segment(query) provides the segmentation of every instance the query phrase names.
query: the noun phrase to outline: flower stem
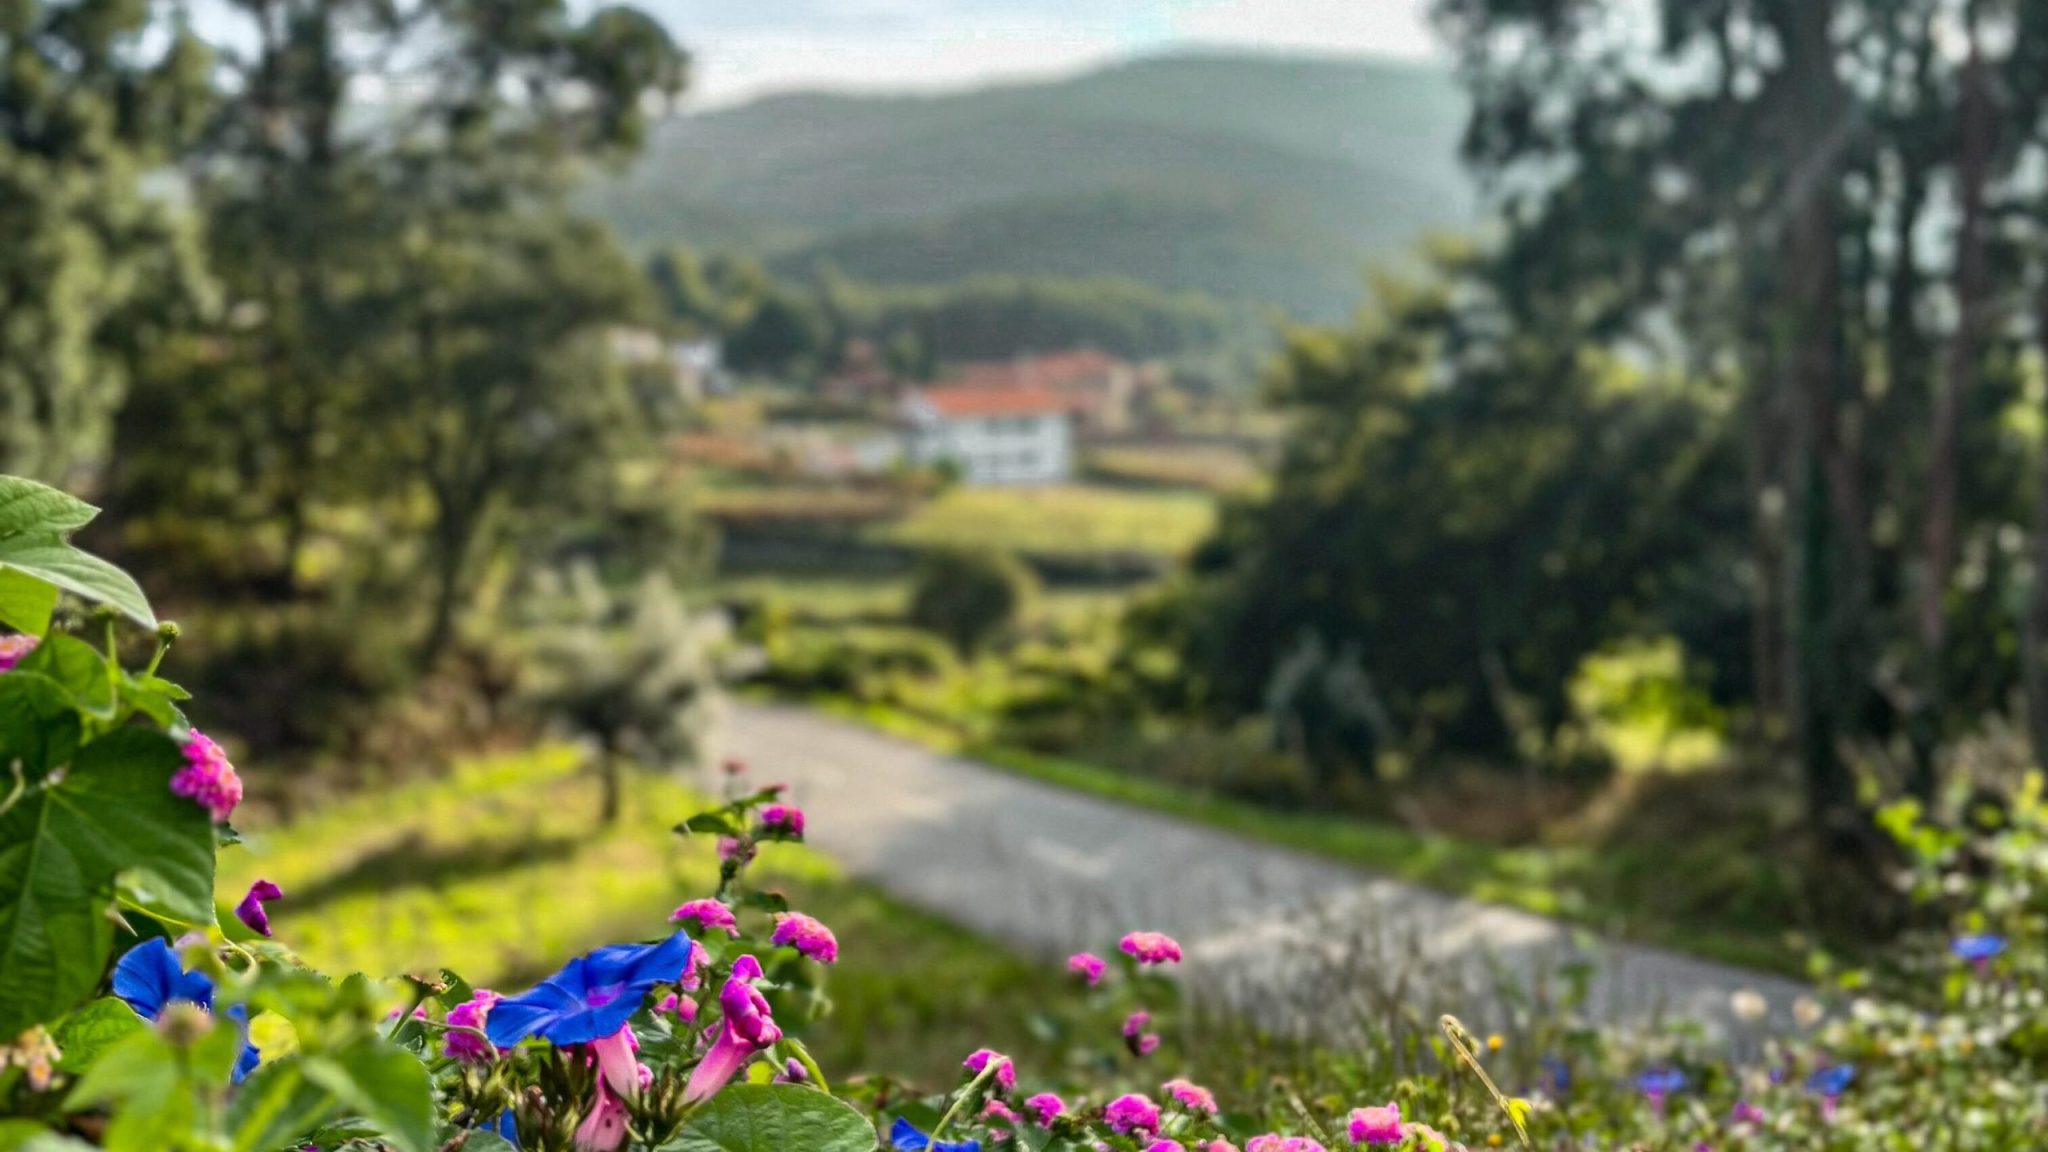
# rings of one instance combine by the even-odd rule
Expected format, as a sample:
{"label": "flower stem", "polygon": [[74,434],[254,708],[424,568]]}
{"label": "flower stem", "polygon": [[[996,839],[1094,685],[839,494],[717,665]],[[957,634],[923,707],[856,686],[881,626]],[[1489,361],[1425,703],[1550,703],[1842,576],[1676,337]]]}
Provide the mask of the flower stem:
{"label": "flower stem", "polygon": [[982,1071],[961,1090],[948,1110],[940,1119],[930,1135],[930,1140],[936,1145],[967,1101],[976,1097],[996,1075],[1004,1061],[992,1058],[987,1061]]}

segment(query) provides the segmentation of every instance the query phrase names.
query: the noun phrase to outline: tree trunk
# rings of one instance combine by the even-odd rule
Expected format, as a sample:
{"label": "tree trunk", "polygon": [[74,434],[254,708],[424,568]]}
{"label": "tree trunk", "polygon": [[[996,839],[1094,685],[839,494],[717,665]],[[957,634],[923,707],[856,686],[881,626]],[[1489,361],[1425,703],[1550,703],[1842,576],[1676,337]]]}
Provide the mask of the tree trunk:
{"label": "tree trunk", "polygon": [[417,667],[422,672],[431,671],[453,639],[456,612],[461,593],[461,575],[470,534],[463,515],[447,501],[437,499],[438,506],[434,535],[435,570],[429,621],[416,658]]}
{"label": "tree trunk", "polygon": [[1778,9],[1787,58],[1779,109],[1786,122],[1782,160],[1786,181],[1781,206],[1784,222],[1777,283],[1784,296],[1782,339],[1793,399],[1796,551],[1791,569],[1789,685],[1794,743],[1804,774],[1809,828],[1823,854],[1834,855],[1855,837],[1853,778],[1841,754],[1840,740],[1853,715],[1861,677],[1858,658],[1863,571],[1860,559],[1865,541],[1860,472],[1853,442],[1843,434],[1844,410],[1855,401],[1843,378],[1842,255],[1840,247],[1840,170],[1855,123],[1835,65],[1831,0],[1801,0]]}
{"label": "tree trunk", "polygon": [[1770,354],[1768,334],[1746,326],[1743,337],[1748,378],[1744,386],[1748,439],[1745,464],[1746,493],[1750,518],[1750,660],[1755,713],[1753,738],[1774,747],[1781,745],[1788,723],[1786,619],[1786,495],[1797,486],[1783,471],[1788,442],[1786,403],[1775,382],[1779,366]]}
{"label": "tree trunk", "polygon": [[1968,58],[1963,70],[1956,178],[1961,213],[1954,277],[1958,317],[1932,404],[1923,545],[1923,569],[1915,615],[1920,665],[1920,684],[1909,729],[1914,751],[1910,791],[1923,799],[1931,798],[1937,785],[1934,757],[1945,703],[1944,662],[1947,638],[1947,592],[1957,553],[1961,422],[1969,385],[1979,369],[1985,320],[1988,272],[1985,239],[1986,194],[1993,124],[1984,66],[1973,4],[1967,23]]}
{"label": "tree trunk", "polygon": [[621,815],[622,801],[622,768],[615,750],[607,745],[599,753],[599,766],[601,793],[598,824],[601,829],[609,829],[616,826]]}
{"label": "tree trunk", "polygon": [[[2035,766],[2048,765],[2048,442],[2042,443],[2037,456],[2031,549],[2033,576],[2022,639],[2022,651],[2027,723]],[[2048,364],[2048,291],[2037,304],[2035,340],[2039,356]],[[2043,412],[2048,415],[2048,397],[2043,400]]]}

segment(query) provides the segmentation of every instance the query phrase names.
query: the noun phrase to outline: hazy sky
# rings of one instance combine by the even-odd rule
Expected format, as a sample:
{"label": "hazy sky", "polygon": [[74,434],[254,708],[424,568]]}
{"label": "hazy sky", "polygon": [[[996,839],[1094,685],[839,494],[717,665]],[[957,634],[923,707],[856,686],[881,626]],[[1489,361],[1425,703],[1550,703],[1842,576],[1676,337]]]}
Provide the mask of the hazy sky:
{"label": "hazy sky", "polygon": [[[1185,46],[1421,58],[1437,52],[1425,15],[1429,0],[570,0],[583,13],[606,3],[633,3],[660,16],[696,58],[692,104],[725,104],[768,92],[798,88],[909,90],[952,87],[1070,72],[1126,56]],[[247,21],[229,15],[225,0],[191,0],[201,30],[233,44],[243,40]]]}
{"label": "hazy sky", "polygon": [[766,91],[817,86],[895,89],[950,86],[1068,71],[1129,54],[1185,44],[1425,58],[1435,50],[1421,0],[638,0],[663,18],[697,57],[696,100],[722,104]]}

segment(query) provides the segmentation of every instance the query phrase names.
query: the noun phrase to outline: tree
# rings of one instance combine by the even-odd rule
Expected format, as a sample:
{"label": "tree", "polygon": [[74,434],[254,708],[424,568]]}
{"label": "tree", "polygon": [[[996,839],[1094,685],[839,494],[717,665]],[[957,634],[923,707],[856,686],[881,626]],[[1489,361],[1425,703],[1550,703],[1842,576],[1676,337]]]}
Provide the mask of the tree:
{"label": "tree", "polygon": [[1748,428],[1753,522],[1749,597],[1765,733],[1783,730],[1805,774],[1810,822],[1832,847],[1863,836],[1843,747],[1906,732],[1918,748],[1910,787],[1934,789],[1932,746],[1956,720],[1948,691],[1958,542],[1995,529],[2003,509],[1958,494],[1985,491],[1996,457],[1971,457],[1978,391],[2012,332],[1999,321],[1988,209],[2020,174],[2003,122],[2032,123],[2026,61],[2038,62],[2042,20],[2025,6],[1993,0],[1782,0],[1657,6],[1647,36],[1620,35],[1589,0],[1438,0],[1476,99],[1466,152],[1499,187],[1509,228],[1495,282],[1525,317],[1589,316],[1603,339],[1717,365]]}
{"label": "tree", "polygon": [[919,561],[907,616],[912,624],[944,638],[963,656],[970,655],[1018,622],[1036,587],[1032,573],[1013,557],[989,550],[938,549],[927,552]]}
{"label": "tree", "polygon": [[[563,196],[587,167],[627,157],[643,140],[651,100],[680,90],[686,62],[657,22],[628,8],[603,8],[576,20],[564,0],[476,4],[453,0],[233,0],[243,26],[223,38],[220,110],[188,167],[228,302],[221,321],[140,408],[175,415],[167,424],[134,427],[137,480],[174,471],[148,462],[168,455],[182,462],[185,491],[211,476],[206,509],[270,545],[271,571],[255,584],[276,597],[298,596],[305,548],[323,510],[379,508],[387,534],[417,533],[428,599],[417,650],[424,666],[445,648],[473,561],[497,532],[521,524],[504,509],[589,492],[595,463],[638,426],[612,406],[617,394],[593,344],[602,327],[643,319],[639,282],[603,231],[572,219]],[[377,84],[400,97],[367,107],[350,94]],[[138,502],[159,497],[141,482],[128,488]],[[543,467],[559,482],[534,483]]]}
{"label": "tree", "polygon": [[203,300],[190,234],[169,204],[140,190],[141,176],[188,138],[203,102],[205,53],[183,26],[161,29],[161,45],[153,45],[148,7],[125,0],[13,0],[0,9],[0,469],[57,481],[78,480],[104,463],[113,418],[135,368],[167,319]]}
{"label": "tree", "polygon": [[665,578],[647,577],[629,603],[606,590],[586,567],[568,575],[566,618],[538,627],[527,699],[546,716],[594,744],[602,787],[600,824],[616,824],[621,808],[623,761],[629,759],[649,769],[673,769],[701,759],[723,703],[717,656],[728,635],[723,617],[691,614]]}
{"label": "tree", "polygon": [[[1523,330],[1485,286],[1489,264],[1453,258],[1436,284],[1381,284],[1376,308],[1351,329],[1296,331],[1270,385],[1274,401],[1293,416],[1292,432],[1269,494],[1230,506],[1169,608],[1144,613],[1134,623],[1175,638],[1197,705],[1229,720],[1301,695],[1297,680],[1323,684],[1331,651],[1358,666],[1342,676],[1350,717],[1380,714],[1378,741],[1412,753],[1441,748],[1501,757],[1548,736],[1567,715],[1566,684],[1582,659],[1611,640],[1633,634],[1674,633],[1730,675],[1718,646],[1738,605],[1717,592],[1741,547],[1740,484],[1729,427],[1700,383],[1632,368],[1571,331]],[[1314,667],[1299,667],[1305,636],[1318,654]]]}

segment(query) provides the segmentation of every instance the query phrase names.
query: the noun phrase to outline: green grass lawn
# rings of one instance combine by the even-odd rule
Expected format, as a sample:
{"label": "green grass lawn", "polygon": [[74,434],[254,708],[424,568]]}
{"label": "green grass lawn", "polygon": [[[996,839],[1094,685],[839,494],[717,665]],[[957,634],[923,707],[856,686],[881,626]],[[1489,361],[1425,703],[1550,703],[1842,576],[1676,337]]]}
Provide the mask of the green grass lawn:
{"label": "green grass lawn", "polygon": [[[231,903],[259,876],[279,882],[288,896],[272,907],[277,937],[322,970],[386,976],[447,966],[480,985],[515,990],[595,944],[658,935],[676,904],[711,891],[716,869],[709,841],[684,842],[668,829],[705,803],[674,782],[645,776],[631,782],[626,816],[614,829],[596,829],[597,788],[566,751],[557,749],[469,762],[444,779],[419,781],[341,802],[284,826],[251,825],[244,848],[223,853],[220,894]],[[765,847],[762,878],[835,928],[843,948],[829,988],[835,1013],[806,1036],[833,1075],[858,1070],[944,1083],[967,1053],[987,1043],[1029,1057],[1050,1058],[1045,1030],[1033,1021],[1066,987],[1058,966],[1024,960],[945,922],[903,907],[869,886],[850,881],[826,858],[799,846]]]}
{"label": "green grass lawn", "polygon": [[921,506],[908,517],[871,530],[881,539],[916,546],[986,547],[1040,554],[1130,553],[1179,557],[1193,548],[1210,530],[1216,517],[1213,498],[1192,492],[1151,492],[1077,486],[1033,489],[957,488]]}
{"label": "green grass lawn", "polygon": [[1504,847],[1421,833],[1390,824],[1349,816],[1275,810],[1082,761],[1046,756],[980,739],[948,725],[883,704],[819,698],[816,706],[942,750],[963,754],[1002,769],[1123,804],[1160,811],[1242,836],[1328,857],[1437,890],[1582,924],[1608,934],[1753,968],[1803,975],[1811,941],[1738,913],[1689,907],[1685,849],[1673,848],[1652,857],[1566,846]]}

